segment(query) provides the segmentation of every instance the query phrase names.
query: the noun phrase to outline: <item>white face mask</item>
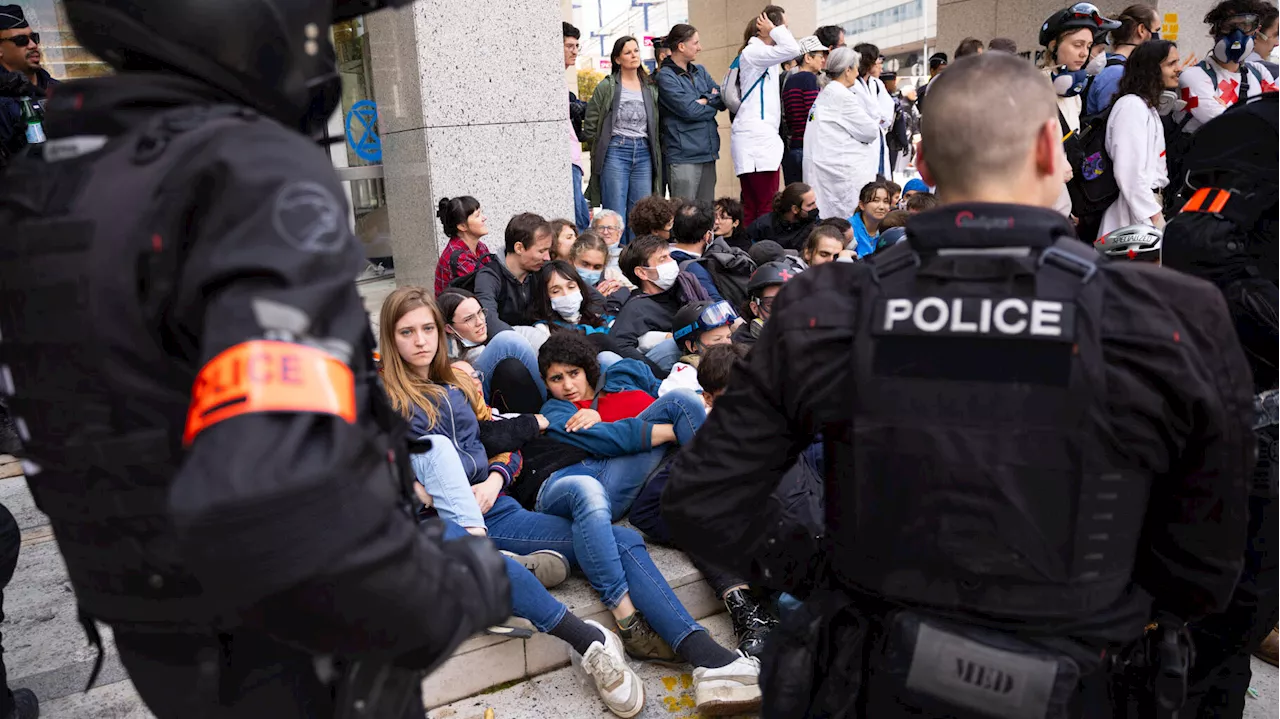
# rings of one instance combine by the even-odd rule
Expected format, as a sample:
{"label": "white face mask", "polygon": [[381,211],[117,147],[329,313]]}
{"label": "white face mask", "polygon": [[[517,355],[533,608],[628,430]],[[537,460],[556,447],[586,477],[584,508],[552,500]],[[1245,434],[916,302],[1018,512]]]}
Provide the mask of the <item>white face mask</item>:
{"label": "white face mask", "polygon": [[1085,69],[1087,75],[1094,76],[1098,74],[1106,67],[1107,59],[1107,53],[1104,51],[1097,54],[1087,65]]}
{"label": "white face mask", "polygon": [[558,297],[554,297],[550,298],[552,309],[564,319],[570,322],[575,322],[579,319],[581,306],[583,298],[580,292],[575,291]]}
{"label": "white face mask", "polygon": [[470,349],[479,346],[481,343],[471,341],[460,334],[454,334],[453,336],[461,345],[464,348]]}
{"label": "white face mask", "polygon": [[675,283],[680,271],[678,262],[670,260],[656,268],[657,274],[657,279],[652,281],[660,290],[665,291],[670,289]]}

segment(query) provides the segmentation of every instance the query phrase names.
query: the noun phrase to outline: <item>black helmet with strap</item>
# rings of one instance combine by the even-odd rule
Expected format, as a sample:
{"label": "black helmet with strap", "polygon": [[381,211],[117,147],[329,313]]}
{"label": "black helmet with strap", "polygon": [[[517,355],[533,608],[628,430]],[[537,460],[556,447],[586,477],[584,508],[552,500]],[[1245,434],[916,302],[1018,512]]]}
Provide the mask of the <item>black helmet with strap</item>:
{"label": "black helmet with strap", "polygon": [[1099,31],[1113,31],[1121,26],[1120,22],[1104,17],[1094,4],[1082,2],[1055,12],[1043,23],[1039,33],[1039,44],[1046,48],[1064,32],[1084,28],[1090,29],[1096,36]]}
{"label": "black helmet with strap", "polygon": [[765,287],[785,284],[797,274],[795,269],[788,263],[784,261],[774,261],[763,264],[752,274],[747,287],[748,294],[756,298]]}
{"label": "black helmet with strap", "polygon": [[[277,120],[306,134],[314,134],[325,124],[340,100],[341,82],[329,36],[329,25],[382,7],[405,5],[410,0],[158,0],[65,0],[68,19],[80,44],[119,70],[171,70],[202,81]],[[214,32],[212,28],[236,28],[237,32]]]}

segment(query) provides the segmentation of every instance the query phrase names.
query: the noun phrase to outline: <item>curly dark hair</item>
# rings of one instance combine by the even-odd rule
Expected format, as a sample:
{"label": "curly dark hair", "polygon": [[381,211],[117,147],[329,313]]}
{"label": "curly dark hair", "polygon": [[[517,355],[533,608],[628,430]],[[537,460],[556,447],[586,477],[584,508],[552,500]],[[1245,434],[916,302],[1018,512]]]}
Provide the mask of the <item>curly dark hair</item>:
{"label": "curly dark hair", "polygon": [[1202,21],[1213,30],[1227,20],[1234,16],[1244,14],[1256,14],[1261,19],[1267,12],[1267,3],[1257,0],[1224,0],[1211,8]]}
{"label": "curly dark hair", "polygon": [[735,198],[731,197],[723,197],[715,200],[715,208],[734,221],[738,223],[740,229],[746,230],[742,225],[744,217],[744,209],[742,203]]}
{"label": "curly dark hair", "polygon": [[589,384],[593,388],[598,385],[601,370],[597,358],[598,348],[583,335],[575,332],[560,332],[552,334],[542,345],[538,354],[539,371],[545,381],[551,365],[557,363],[578,367],[586,373]]}
{"label": "curly dark hair", "polygon": [[1165,61],[1176,44],[1167,40],[1150,40],[1135,49],[1125,65],[1125,70],[1118,85],[1116,94],[1117,98],[1130,94],[1137,95],[1151,108],[1157,107],[1161,93],[1165,90],[1161,65]]}
{"label": "curly dark hair", "polygon": [[631,210],[627,219],[633,237],[643,235],[653,234],[655,230],[664,230],[668,224],[674,220],[674,210],[670,201],[658,195],[651,195],[638,200]]}
{"label": "curly dark hair", "polygon": [[571,264],[563,260],[552,260],[545,264],[539,271],[533,287],[531,317],[534,322],[546,322],[553,332],[564,328],[559,325],[563,320],[552,307],[547,287],[553,274],[557,274],[565,279],[576,283],[583,298],[580,314],[579,324],[601,327],[604,323],[592,301],[593,295],[590,288]]}
{"label": "curly dark hair", "polygon": [[727,388],[734,368],[738,361],[746,358],[751,347],[740,343],[732,343],[708,348],[703,354],[698,366],[697,377],[699,384],[705,393],[714,394],[721,392]]}

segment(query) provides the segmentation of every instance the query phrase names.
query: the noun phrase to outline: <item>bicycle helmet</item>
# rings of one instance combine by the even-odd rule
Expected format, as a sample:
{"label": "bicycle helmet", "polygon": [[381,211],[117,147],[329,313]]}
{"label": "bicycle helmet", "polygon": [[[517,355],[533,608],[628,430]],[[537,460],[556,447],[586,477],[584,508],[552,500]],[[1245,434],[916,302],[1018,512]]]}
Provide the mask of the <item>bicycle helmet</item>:
{"label": "bicycle helmet", "polygon": [[1048,47],[1049,43],[1058,38],[1063,32],[1087,27],[1096,34],[1100,31],[1110,32],[1121,27],[1121,23],[1103,16],[1095,5],[1085,2],[1080,2],[1056,12],[1043,23],[1039,33],[1039,42],[1042,47]]}
{"label": "bicycle helmet", "polygon": [[1096,241],[1095,248],[1099,253],[1110,258],[1125,259],[1153,262],[1159,262],[1161,254],[1163,231],[1153,226],[1144,224],[1136,224],[1114,230]]}
{"label": "bicycle helmet", "polygon": [[774,261],[762,265],[751,275],[747,287],[748,294],[752,297],[758,297],[763,289],[770,286],[785,284],[797,274],[794,268],[789,264],[783,261]]}
{"label": "bicycle helmet", "polygon": [[678,344],[687,339],[696,341],[702,333],[719,327],[731,325],[738,319],[738,315],[727,301],[702,300],[687,304],[677,311],[673,320],[673,338]]}

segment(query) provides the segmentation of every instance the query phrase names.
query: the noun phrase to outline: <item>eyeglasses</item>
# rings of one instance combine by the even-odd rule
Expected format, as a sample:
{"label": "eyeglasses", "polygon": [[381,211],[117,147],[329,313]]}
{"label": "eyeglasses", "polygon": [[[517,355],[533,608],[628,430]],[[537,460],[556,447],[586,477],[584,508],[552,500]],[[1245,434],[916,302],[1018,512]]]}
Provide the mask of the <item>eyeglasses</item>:
{"label": "eyeglasses", "polygon": [[0,40],[11,42],[17,47],[26,47],[33,42],[38,46],[41,42],[40,33],[36,32],[19,35],[7,38],[0,38]]}
{"label": "eyeglasses", "polygon": [[616,234],[622,232],[622,226],[602,225],[595,228],[598,233]]}
{"label": "eyeglasses", "polygon": [[1098,27],[1102,27],[1107,22],[1096,6],[1090,3],[1078,3],[1069,8],[1070,17],[1077,18],[1087,18],[1093,21]]}
{"label": "eyeglasses", "polygon": [[483,383],[484,379],[484,373],[478,370],[474,369],[470,372],[463,373],[475,380]]}
{"label": "eyeglasses", "polygon": [[776,295],[771,297],[765,297],[757,298],[756,301],[762,311],[767,312],[771,312]]}
{"label": "eyeglasses", "polygon": [[484,311],[482,310],[473,314],[455,321],[454,324],[459,325],[463,325],[478,326],[484,323]]}

